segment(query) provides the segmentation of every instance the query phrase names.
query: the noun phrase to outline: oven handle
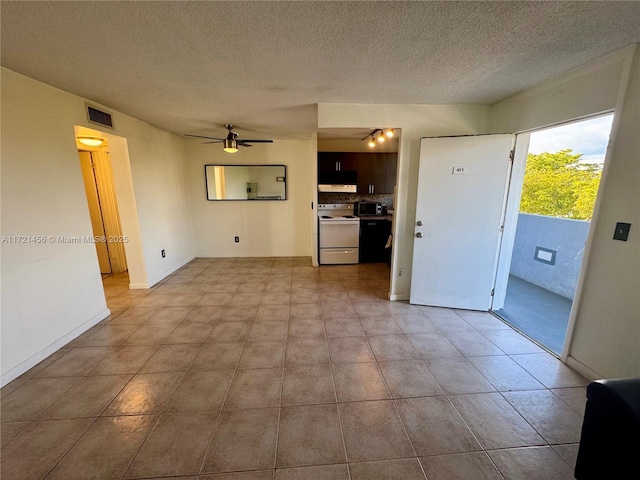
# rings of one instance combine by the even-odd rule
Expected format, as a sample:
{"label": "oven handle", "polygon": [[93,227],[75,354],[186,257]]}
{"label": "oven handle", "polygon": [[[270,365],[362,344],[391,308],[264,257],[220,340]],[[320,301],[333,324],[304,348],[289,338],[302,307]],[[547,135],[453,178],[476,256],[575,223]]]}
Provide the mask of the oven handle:
{"label": "oven handle", "polygon": [[344,226],[344,225],[349,226],[360,225],[360,221],[359,220],[351,221],[340,221],[324,220],[320,220],[320,225]]}

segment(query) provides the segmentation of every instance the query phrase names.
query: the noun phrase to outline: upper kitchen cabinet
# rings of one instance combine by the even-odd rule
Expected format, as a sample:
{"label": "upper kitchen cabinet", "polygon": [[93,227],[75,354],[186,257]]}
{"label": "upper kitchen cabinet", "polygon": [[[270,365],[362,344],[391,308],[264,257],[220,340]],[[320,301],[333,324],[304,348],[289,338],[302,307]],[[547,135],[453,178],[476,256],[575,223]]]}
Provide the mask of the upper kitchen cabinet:
{"label": "upper kitchen cabinet", "polygon": [[356,154],[345,152],[318,152],[318,172],[356,171],[358,166],[357,161]]}
{"label": "upper kitchen cabinet", "polygon": [[341,152],[318,152],[318,178],[331,184],[336,176],[335,182],[339,182],[335,172],[357,172],[357,194],[392,194],[396,183],[397,153],[363,153]]}
{"label": "upper kitchen cabinet", "polygon": [[396,184],[397,168],[397,153],[387,153],[386,162],[385,193],[393,193]]}
{"label": "upper kitchen cabinet", "polygon": [[393,192],[396,181],[397,153],[357,153],[358,163],[358,193],[365,194],[388,194]]}
{"label": "upper kitchen cabinet", "polygon": [[386,166],[385,168],[386,157],[386,153],[357,153],[358,177],[358,193],[365,194],[384,193],[385,185],[385,178]]}

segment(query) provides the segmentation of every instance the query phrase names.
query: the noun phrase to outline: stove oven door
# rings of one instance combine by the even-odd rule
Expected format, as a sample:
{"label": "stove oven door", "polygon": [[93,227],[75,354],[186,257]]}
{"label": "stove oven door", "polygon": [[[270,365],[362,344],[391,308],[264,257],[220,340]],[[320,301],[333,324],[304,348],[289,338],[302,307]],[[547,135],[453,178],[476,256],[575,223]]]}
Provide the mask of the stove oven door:
{"label": "stove oven door", "polygon": [[335,265],[340,264],[354,264],[358,263],[359,255],[359,234],[360,228],[359,219],[347,221],[323,220],[320,221],[320,252],[319,263]]}
{"label": "stove oven door", "polygon": [[320,248],[357,248],[359,245],[359,220],[351,221],[344,221],[320,220]]}

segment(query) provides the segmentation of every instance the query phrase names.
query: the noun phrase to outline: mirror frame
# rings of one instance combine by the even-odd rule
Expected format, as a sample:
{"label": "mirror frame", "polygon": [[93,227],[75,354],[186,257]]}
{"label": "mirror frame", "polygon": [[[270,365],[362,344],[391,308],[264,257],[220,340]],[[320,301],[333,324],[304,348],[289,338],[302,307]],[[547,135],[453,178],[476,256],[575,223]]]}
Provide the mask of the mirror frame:
{"label": "mirror frame", "polygon": [[[237,201],[248,201],[252,202],[261,201],[286,201],[288,198],[287,177],[287,165],[281,164],[204,164],[205,188],[205,196],[208,201],[214,202]],[[282,176],[284,185],[284,198],[277,199],[273,198],[247,199],[211,199],[208,194],[209,192],[208,185],[209,181],[207,171],[207,167],[282,167],[284,171],[284,175]]]}

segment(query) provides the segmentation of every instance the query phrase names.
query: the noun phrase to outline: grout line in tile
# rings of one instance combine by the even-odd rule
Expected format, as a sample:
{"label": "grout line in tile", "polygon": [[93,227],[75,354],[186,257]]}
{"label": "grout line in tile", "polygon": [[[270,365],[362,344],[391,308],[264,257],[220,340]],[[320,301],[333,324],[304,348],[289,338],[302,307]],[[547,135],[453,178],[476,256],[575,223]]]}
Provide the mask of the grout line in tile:
{"label": "grout line in tile", "polygon": [[79,441],[89,429],[95,423],[99,417],[95,417],[92,422],[90,422],[87,426],[73,443],[70,447],[65,450],[65,451],[59,458],[55,463],[47,472],[42,478],[45,479],[56,467],[62,460]]}
{"label": "grout line in tile", "polygon": [[[212,442],[219,425],[221,418],[227,399],[230,390],[232,386],[237,373],[239,369],[239,364],[246,347],[248,340],[248,334],[243,343],[243,347],[237,360],[235,365],[234,372],[227,388],[225,395],[221,404],[216,423],[212,431],[208,441],[199,471],[199,474],[202,474],[203,472],[207,457],[211,449]],[[251,324],[255,324],[255,316]],[[225,309],[229,306],[227,305]]]}
{"label": "grout line in tile", "polygon": [[[395,399],[388,385],[387,380],[382,372],[379,363],[376,358],[375,364],[389,393],[391,402],[392,402],[396,414],[400,420],[402,427],[407,439],[408,439],[415,457],[418,457],[416,449],[410,436],[407,429],[403,419],[401,415]],[[368,337],[365,335],[366,342],[373,353]],[[379,400],[384,402],[384,399]]]}
{"label": "grout line in tile", "polygon": [[[371,270],[375,277],[372,281],[370,275],[368,278],[365,272],[371,271],[360,266],[354,266],[357,268],[334,268],[330,267],[323,270],[330,273],[328,277],[320,277],[321,270],[315,268],[312,276],[308,275],[306,270],[295,270],[299,265],[293,262],[291,267],[286,267],[291,269],[291,280],[287,281],[289,285],[288,294],[293,295],[297,292],[305,292],[307,289],[293,291],[294,284],[316,283],[310,291],[316,292],[320,295],[324,290],[320,289],[320,285],[323,281],[330,282],[339,282],[342,286],[342,292],[347,292],[347,299],[345,302],[353,307],[353,302],[359,300],[349,295],[349,291],[366,289],[367,290],[381,290],[365,282],[380,281],[385,277],[381,275],[379,281],[377,271]],[[184,286],[198,284],[197,278],[202,277],[204,272],[209,268],[215,265],[219,272],[216,272],[216,275],[222,275],[214,282],[206,282],[212,284],[219,284],[219,280],[225,275],[234,275],[234,269],[244,268],[256,268],[260,269],[265,268],[276,268],[279,266],[272,262],[267,265],[268,262],[261,262],[257,259],[253,259],[238,261],[240,259],[233,259],[233,261],[216,261],[213,259],[209,261],[196,260],[183,267],[174,274],[153,287],[151,290],[144,295],[136,296],[130,296],[131,301],[110,320],[110,322],[131,308],[135,308],[135,302],[137,298],[143,298],[154,292],[163,285],[167,285]],[[219,426],[222,410],[227,400],[228,395],[239,368],[240,359],[246,348],[248,341],[248,337],[244,339],[241,353],[233,368],[233,375],[227,387],[221,407],[218,411],[218,416],[214,427],[209,438],[200,470],[201,474],[207,457],[210,452],[212,440]],[[334,370],[333,368],[336,364],[331,355],[331,351],[329,349],[329,367],[331,371],[331,376],[333,384],[335,401],[327,404],[335,404],[338,410],[338,414],[345,456],[348,463],[348,457],[346,449],[346,445],[343,426],[339,407],[340,403],[349,403],[338,401]],[[182,376],[165,403],[159,413],[156,421],[144,440],[140,444],[136,452],[127,466],[124,475],[137,455],[151,433],[156,427],[157,423],[162,415],[166,414],[166,407],[175,394],[176,390],[184,379],[186,372],[181,372]],[[374,355],[374,362],[382,376],[385,386],[391,397],[396,413],[400,418],[404,430],[412,446],[414,453],[416,459],[417,453],[409,435],[397,405],[396,399],[391,392],[386,378],[382,372],[380,365],[381,359]],[[284,392],[284,371],[286,367],[286,348],[285,350],[285,358],[283,359],[279,406],[278,422],[276,440],[276,446],[274,460],[274,466],[273,475],[275,475],[275,469],[277,465],[277,453],[279,438],[283,396]],[[174,327],[171,331],[160,344],[156,344],[153,352],[149,359],[155,354],[162,345],[168,345],[166,341],[180,325],[184,325],[186,316],[191,312],[196,308],[194,305],[186,305],[190,308],[186,315],[180,322],[176,323]],[[413,344],[409,341],[408,334],[400,328],[402,337],[411,344],[411,349],[417,356],[417,360],[430,372],[426,364],[426,360],[419,355]],[[185,283],[172,283],[170,280],[177,274],[181,274],[185,276]],[[135,375],[139,374],[140,370],[146,365],[149,360],[148,358],[140,368],[133,374],[129,380],[114,397],[115,399],[131,380]],[[485,449],[479,441],[474,433],[464,420],[457,408],[453,407],[462,419],[478,442],[485,453],[490,450]],[[455,315],[471,327],[474,331],[479,333],[489,340],[493,344],[482,332],[464,320],[458,313],[454,311]],[[326,319],[322,311],[322,319],[325,336],[324,337],[327,342],[328,347],[329,338],[326,330]],[[260,270],[252,272],[240,274],[245,275],[263,274],[267,271]],[[443,389],[444,395],[452,405],[451,398],[456,395],[446,393]],[[145,322],[137,324],[136,328],[127,338],[133,335]],[[445,333],[440,327],[436,326],[436,332],[446,337]],[[367,344],[372,352],[371,345],[369,341],[369,335],[364,334]],[[251,326],[255,325],[257,316],[254,316],[252,320],[248,322]],[[195,344],[191,343],[191,345],[199,345],[200,349],[209,341]],[[119,343],[112,345],[106,346],[106,348],[116,347],[125,344]],[[95,422],[97,418],[101,418],[103,413],[111,403],[103,409],[101,414],[93,420]],[[190,369],[197,356],[194,356],[186,371]],[[287,330],[285,337],[285,346],[290,337]],[[189,267],[197,264],[203,268],[195,268],[189,269]],[[231,300],[222,308],[225,310],[229,308]],[[503,394],[503,392],[496,392],[501,394],[501,397],[511,405]],[[53,400],[52,404],[59,399],[62,394],[63,396],[66,391]],[[221,321],[219,317],[212,325],[218,324]],[[468,360],[469,356],[465,355],[461,353],[461,357]],[[89,377],[84,373],[77,378]],[[287,321],[287,328],[291,319],[289,314]],[[440,382],[434,377],[436,383],[442,388]],[[261,301],[264,296],[267,292],[261,292]],[[427,319],[430,318],[423,312],[420,313]],[[359,324],[361,325],[360,317],[356,316]],[[159,311],[162,307],[156,307],[155,312]],[[486,378],[482,373],[478,371],[482,378]],[[86,433],[86,429],[76,442]],[[27,426],[31,424],[35,420],[30,420]],[[47,407],[37,416],[40,417]],[[425,475],[424,469],[420,461],[420,465]],[[187,276],[194,277],[187,281]],[[377,302],[385,299],[376,298]],[[275,274],[268,272],[269,277]],[[395,319],[392,314],[391,316],[395,324]],[[291,296],[289,299],[289,305],[291,305]],[[321,300],[320,305],[321,310],[323,304]],[[549,388],[545,386],[545,390],[552,390]],[[526,419],[520,415],[526,422],[530,425]],[[69,348],[79,348],[83,348],[79,346]],[[238,294],[234,292],[231,297]],[[544,446],[550,446],[546,442]],[[305,263],[305,268],[309,267]],[[77,383],[75,383],[68,388],[70,388]],[[123,415],[113,415],[116,416],[125,416]],[[411,399],[416,397],[407,397]],[[117,284],[117,288],[121,287]],[[489,383],[495,387],[490,381]],[[59,461],[65,456],[63,455]],[[525,369],[530,374],[532,373]],[[130,414],[133,415],[140,415],[138,414]],[[92,423],[87,428],[94,424]],[[506,355],[510,358],[512,356]],[[350,477],[350,470],[348,470]],[[328,403],[322,403],[325,405]]]}

